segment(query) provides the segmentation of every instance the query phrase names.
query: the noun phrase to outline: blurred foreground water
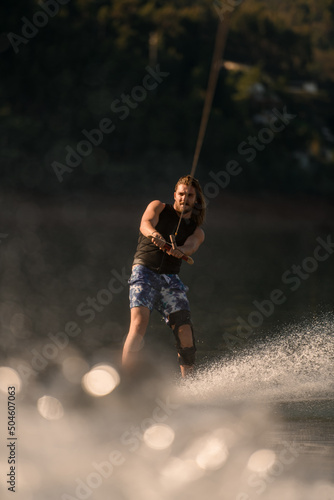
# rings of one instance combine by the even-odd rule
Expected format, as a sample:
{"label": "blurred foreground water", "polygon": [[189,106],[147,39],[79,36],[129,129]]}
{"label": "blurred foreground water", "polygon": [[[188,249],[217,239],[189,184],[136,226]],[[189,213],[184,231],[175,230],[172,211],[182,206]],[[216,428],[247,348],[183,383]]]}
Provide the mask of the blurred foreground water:
{"label": "blurred foreground water", "polygon": [[[157,314],[153,314],[142,351],[147,369],[134,380],[125,379],[120,369],[120,349],[129,324],[127,280],[136,243],[139,220],[148,200],[120,204],[91,198],[65,200],[58,205],[26,200],[2,200],[3,223],[0,250],[1,258],[0,453],[0,498],[12,498],[14,494],[7,490],[9,446],[7,403],[8,385],[16,388],[15,498],[27,500],[67,500],[91,498],[97,500],[201,499],[206,497],[231,500],[268,499],[307,500],[334,499],[334,391],[332,379],[334,355],[333,280],[334,256],[313,263],[317,239],[333,234],[332,212],[316,207],[288,213],[269,213],[255,204],[214,206],[206,228],[207,241],[196,255],[195,266],[183,267],[182,278],[189,287],[198,348],[198,369],[194,378],[182,382],[179,377],[172,336]],[[273,290],[279,290],[286,299],[280,304],[269,305]],[[298,282],[291,266],[304,264],[308,270]],[[254,301],[267,307],[260,316]],[[282,278],[284,273],[295,281],[286,283]]]}
{"label": "blurred foreground water", "polygon": [[[18,476],[16,498],[31,500],[90,498],[102,500],[113,499],[173,499],[210,497],[242,500],[259,498],[270,499],[312,500],[334,498],[334,395],[332,379],[334,355],[333,326],[333,321],[319,324],[321,332],[308,324],[308,331],[296,329],[271,344],[244,355],[203,365],[193,380],[181,381],[170,376],[167,365],[150,367],[154,376],[145,375],[131,383],[120,379],[113,359],[89,367],[81,356],[72,357],[70,370],[66,357],[50,382],[33,380],[28,384],[8,368],[1,368],[1,409],[6,408],[6,385],[15,384],[20,393],[17,398]],[[2,498],[6,498],[4,480],[7,469],[5,447],[6,414],[1,414],[2,439],[1,460]]]}

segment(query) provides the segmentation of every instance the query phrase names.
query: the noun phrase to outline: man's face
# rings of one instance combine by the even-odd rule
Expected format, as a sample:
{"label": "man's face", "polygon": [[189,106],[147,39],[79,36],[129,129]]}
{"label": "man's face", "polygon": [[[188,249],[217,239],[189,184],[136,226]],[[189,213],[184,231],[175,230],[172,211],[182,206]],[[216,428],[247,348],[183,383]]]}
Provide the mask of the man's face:
{"label": "man's face", "polygon": [[[184,210],[184,215],[191,213],[196,201],[196,189],[192,186],[187,186],[184,184],[179,184],[177,189],[174,193],[174,201],[175,199],[174,207],[176,211],[181,212]],[[186,206],[184,207],[185,199],[188,191]]]}

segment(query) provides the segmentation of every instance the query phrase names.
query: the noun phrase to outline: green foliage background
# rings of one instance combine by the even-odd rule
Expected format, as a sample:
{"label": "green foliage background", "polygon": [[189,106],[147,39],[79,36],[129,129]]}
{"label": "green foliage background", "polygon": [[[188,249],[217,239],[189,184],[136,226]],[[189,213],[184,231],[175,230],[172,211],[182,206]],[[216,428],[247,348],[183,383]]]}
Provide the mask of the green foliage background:
{"label": "green foliage background", "polygon": [[[1,39],[0,128],[1,162],[0,180],[3,188],[20,189],[49,194],[71,190],[94,189],[131,193],[143,188],[154,179],[163,182],[190,171],[208,77],[217,25],[226,8],[233,11],[224,59],[241,64],[236,71],[221,69],[213,107],[198,170],[201,180],[207,181],[209,172],[223,170],[229,159],[237,159],[243,166],[243,173],[230,183],[229,190],[256,192],[309,193],[330,197],[334,192],[334,119],[332,110],[334,91],[334,39],[333,32],[334,0],[246,0],[233,9],[238,2],[231,0],[173,0],[166,2],[156,0],[70,0],[26,43],[19,43],[17,55],[8,38],[9,32],[21,36],[25,18],[30,21],[46,0],[3,0],[0,7]],[[111,118],[116,124],[115,132],[105,137],[101,145],[71,174],[65,174],[63,182],[59,183],[51,166],[53,161],[65,162],[67,144],[73,147],[83,138],[81,131],[96,128],[103,117]],[[282,111],[284,107],[298,117],[247,165],[238,152],[238,145],[250,136],[256,136],[265,125],[258,120],[276,108]],[[170,75],[122,122],[110,110],[111,103],[141,83],[148,65],[157,65]],[[157,56],[150,54],[149,41],[153,34],[157,41]],[[314,93],[304,89],[305,82],[316,84]],[[260,83],[262,89],[259,97],[255,90]]]}

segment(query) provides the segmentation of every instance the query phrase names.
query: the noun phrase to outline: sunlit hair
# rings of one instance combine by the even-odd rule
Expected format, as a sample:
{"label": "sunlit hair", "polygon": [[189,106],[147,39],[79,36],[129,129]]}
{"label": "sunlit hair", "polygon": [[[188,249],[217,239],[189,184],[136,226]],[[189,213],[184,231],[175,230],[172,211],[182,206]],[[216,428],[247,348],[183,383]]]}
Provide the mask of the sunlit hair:
{"label": "sunlit hair", "polygon": [[175,192],[179,185],[183,184],[187,186],[194,186],[196,193],[196,201],[191,216],[198,226],[202,225],[204,223],[206,214],[206,204],[202,189],[198,180],[194,178],[189,175],[187,175],[180,178],[177,182],[175,186]]}

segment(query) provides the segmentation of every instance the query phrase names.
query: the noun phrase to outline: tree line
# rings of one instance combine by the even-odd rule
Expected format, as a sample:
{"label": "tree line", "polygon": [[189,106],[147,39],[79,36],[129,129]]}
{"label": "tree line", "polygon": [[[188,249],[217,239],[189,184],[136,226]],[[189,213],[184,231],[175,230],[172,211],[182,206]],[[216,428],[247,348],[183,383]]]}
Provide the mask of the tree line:
{"label": "tree line", "polygon": [[[162,179],[184,171],[190,165],[198,130],[219,16],[226,3],[208,0],[172,0],[168,3],[158,0],[16,0],[4,0],[2,4],[0,49],[1,63],[0,106],[1,126],[2,185],[10,188],[52,193],[72,189],[105,189],[117,192],[126,185],[135,188],[152,175]],[[284,192],[304,192],[330,196],[334,190],[333,158],[334,122],[332,114],[334,66],[333,28],[334,2],[330,0],[297,0],[292,3],[287,0],[248,0],[237,2],[231,0],[231,18],[225,53],[200,162],[203,179],[233,159],[244,164],[244,173],[228,188],[243,191],[270,190]],[[296,116],[282,132],[268,133],[275,112],[285,113]],[[249,161],[239,152],[245,142],[258,153]],[[65,163],[70,150],[82,158],[75,168]],[[61,183],[55,172],[55,162],[64,166]],[[101,141],[97,139],[102,120],[111,133],[103,133]],[[168,75],[155,79],[150,73]]]}

